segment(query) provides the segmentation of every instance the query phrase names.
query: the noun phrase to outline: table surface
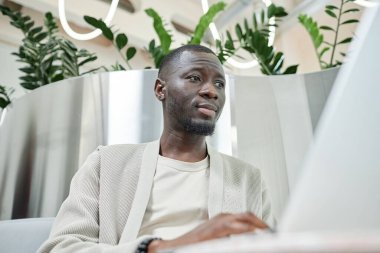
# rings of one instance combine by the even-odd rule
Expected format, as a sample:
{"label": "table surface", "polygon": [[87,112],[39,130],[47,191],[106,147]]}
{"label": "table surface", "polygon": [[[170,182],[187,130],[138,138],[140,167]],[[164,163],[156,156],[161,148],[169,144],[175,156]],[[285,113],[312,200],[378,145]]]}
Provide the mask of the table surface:
{"label": "table surface", "polygon": [[253,253],[257,252],[264,253],[302,253],[330,252],[337,253],[370,253],[375,252],[380,253],[380,231],[373,231],[371,232],[349,233],[305,233],[283,234],[245,234],[201,243],[175,249],[168,252],[183,253]]}

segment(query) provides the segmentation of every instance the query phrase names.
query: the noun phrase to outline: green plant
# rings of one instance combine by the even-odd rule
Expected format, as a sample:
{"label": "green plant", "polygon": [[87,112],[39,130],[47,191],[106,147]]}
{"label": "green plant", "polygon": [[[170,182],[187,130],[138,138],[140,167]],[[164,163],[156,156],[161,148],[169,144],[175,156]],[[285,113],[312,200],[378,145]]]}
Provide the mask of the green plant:
{"label": "green plant", "polygon": [[92,70],[81,74],[80,68],[89,62],[96,60],[96,56],[83,49],[78,50],[74,44],[58,35],[58,28],[54,19],[51,13],[45,13],[44,27],[36,26],[33,20],[28,16],[22,14],[18,11],[14,11],[5,6],[0,5],[0,10],[3,15],[8,16],[11,20],[10,24],[19,29],[23,33],[24,37],[18,51],[12,54],[18,57],[18,61],[24,63],[24,67],[20,68],[24,75],[20,77],[21,81],[20,85],[25,88],[31,90],[50,83],[66,78],[83,74],[94,71]]}
{"label": "green plant", "polygon": [[[128,36],[124,33],[118,33],[118,31],[112,31],[112,27],[108,27],[102,19],[97,19],[93,17],[89,16],[84,16],[84,20],[89,24],[94,27],[99,29],[102,31],[102,35],[107,39],[112,42],[113,45],[117,50],[126,64],[128,69],[132,69],[130,64],[130,60],[134,57],[137,51],[135,47],[126,47],[128,43]],[[111,68],[113,70],[125,70],[126,68],[122,65],[116,61],[115,65],[112,65]]]}
{"label": "green plant", "polygon": [[[271,4],[266,11],[264,9],[259,13],[254,13],[252,16],[252,24],[249,24],[248,20],[244,19],[243,25],[236,24],[235,29],[235,40],[229,31],[226,32],[226,38],[223,44],[219,39],[216,43],[218,57],[223,63],[230,57],[235,55],[239,49],[242,49],[249,53],[253,58],[257,60],[261,68],[261,72],[267,75],[290,74],[296,73],[298,65],[294,65],[290,66],[283,71],[281,70],[284,62],[284,54],[281,52],[276,52],[273,46],[269,46],[270,27],[277,27],[276,23],[280,21],[281,18],[287,15],[287,14],[283,7],[278,6]],[[269,21],[275,19],[274,25]]]}
{"label": "green plant", "polygon": [[[160,44],[157,44],[155,40],[151,40],[148,47],[148,51],[153,58],[155,67],[158,68],[164,56],[166,56],[170,51],[170,47],[172,40],[172,36],[169,32],[165,27],[163,19],[159,15],[156,11],[151,8],[145,10],[146,14],[152,18],[153,18],[153,24],[155,31],[159,38]],[[186,44],[200,44],[202,39],[210,24],[218,13],[225,9],[226,4],[223,2],[219,2],[214,4],[213,4],[205,14],[201,16],[190,39]]]}
{"label": "green plant", "polygon": [[[151,40],[147,49],[153,60],[155,68],[159,67],[163,57],[169,53],[171,49],[170,48],[172,41],[172,36],[169,31],[165,28],[164,21],[154,9],[149,8],[145,10],[147,15],[153,19],[153,27],[159,38],[159,43],[156,43],[155,39]],[[136,53],[136,49],[133,47],[129,47],[124,54],[122,50],[126,47],[128,40],[127,34],[120,33],[115,36],[115,32],[112,31],[112,27],[107,26],[103,20],[88,16],[84,16],[85,21],[92,26],[101,30],[104,37],[113,43],[114,47],[118,50],[129,69],[131,69],[129,62]],[[190,44],[200,44],[201,40],[209,25],[217,14],[224,9],[226,3],[220,2],[211,6],[208,12],[203,15],[200,19],[191,38],[187,43]],[[121,64],[117,63],[111,67],[114,70],[126,70]]]}
{"label": "green plant", "polygon": [[[339,6],[331,5],[325,5],[325,13],[331,17],[336,20],[336,26],[333,28],[329,26],[318,26],[317,22],[313,20],[313,18],[305,14],[301,14],[298,18],[301,24],[305,27],[309,34],[312,40],[313,44],[321,69],[329,68],[341,65],[343,62],[336,59],[336,51],[338,46],[352,42],[352,37],[349,37],[339,40],[339,33],[341,26],[360,22],[356,19],[344,19],[347,13],[356,12],[361,11],[357,8],[352,8],[346,5],[355,0],[341,0]],[[322,30],[329,32],[333,32],[333,42],[328,42],[324,40],[324,36],[321,31]],[[327,63],[323,58],[326,52],[331,51],[330,59]],[[345,57],[345,53],[340,52],[341,56]]]}
{"label": "green plant", "polygon": [[170,46],[172,42],[172,35],[166,30],[164,25],[163,20],[158,14],[156,11],[151,8],[145,10],[146,14],[151,17],[153,18],[153,25],[154,29],[158,36],[160,43],[161,44],[156,45],[155,38],[151,40],[148,47],[148,51],[153,59],[154,63],[154,65],[156,68],[160,66],[161,62],[165,55],[167,55],[170,51]]}
{"label": "green plant", "polygon": [[15,91],[11,88],[7,88],[4,86],[0,85],[0,108],[4,108],[9,104],[11,103],[11,94]]}
{"label": "green plant", "polygon": [[191,38],[188,43],[189,44],[200,44],[203,37],[209,26],[212,22],[215,17],[219,12],[223,11],[226,5],[224,2],[220,2],[210,6],[210,7],[208,11],[203,15],[201,17],[197,25]]}

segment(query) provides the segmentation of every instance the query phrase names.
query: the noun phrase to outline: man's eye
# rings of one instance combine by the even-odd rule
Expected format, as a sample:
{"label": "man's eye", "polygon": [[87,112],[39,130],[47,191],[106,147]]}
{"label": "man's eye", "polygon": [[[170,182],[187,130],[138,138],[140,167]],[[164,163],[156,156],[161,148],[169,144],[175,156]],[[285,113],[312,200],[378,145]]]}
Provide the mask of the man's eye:
{"label": "man's eye", "polygon": [[218,88],[224,88],[225,86],[224,82],[222,81],[216,81],[215,84]]}
{"label": "man's eye", "polygon": [[188,76],[190,77],[186,78],[192,82],[196,82],[201,80],[199,76],[197,76],[191,75],[193,76]]}

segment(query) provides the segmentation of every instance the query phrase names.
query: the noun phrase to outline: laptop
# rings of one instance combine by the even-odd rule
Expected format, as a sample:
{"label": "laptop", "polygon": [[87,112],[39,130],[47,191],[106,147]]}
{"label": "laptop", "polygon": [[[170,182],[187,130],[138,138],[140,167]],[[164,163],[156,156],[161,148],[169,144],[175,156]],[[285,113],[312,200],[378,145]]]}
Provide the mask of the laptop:
{"label": "laptop", "polygon": [[278,232],[293,232],[322,231],[336,232],[380,230],[380,2],[374,1],[372,6],[366,10],[358,26],[352,46],[347,64],[343,65],[338,75],[317,127],[315,138],[303,165],[303,169],[293,194],[290,199],[278,228]]}
{"label": "laptop", "polygon": [[380,252],[380,1],[370,2],[373,6],[366,9],[355,33],[356,38],[352,43],[348,62],[342,66],[317,127],[314,141],[306,157],[300,177],[281,219],[274,233],[257,235],[245,234],[176,249],[175,253],[209,252],[329,252]]}

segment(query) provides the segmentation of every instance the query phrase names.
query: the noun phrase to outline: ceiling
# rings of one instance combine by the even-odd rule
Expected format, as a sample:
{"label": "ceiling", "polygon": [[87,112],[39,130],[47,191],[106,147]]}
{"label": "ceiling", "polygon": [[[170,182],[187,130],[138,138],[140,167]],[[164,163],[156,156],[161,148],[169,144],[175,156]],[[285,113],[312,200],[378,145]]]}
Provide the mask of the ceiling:
{"label": "ceiling", "polygon": [[[112,21],[112,25],[129,36],[132,43],[136,45],[147,45],[151,39],[156,37],[152,24],[152,20],[145,14],[144,10],[148,8],[153,8],[162,16],[175,39],[174,44],[180,45],[185,42],[188,38],[182,31],[190,31],[194,29],[199,19],[203,13],[201,0],[162,0],[158,1],[150,0],[120,0],[116,14]],[[110,7],[111,0],[65,0],[65,5],[67,20],[76,27],[90,28],[83,20],[83,15],[89,15],[98,18],[105,18]],[[224,12],[216,18],[216,22],[220,29],[236,23],[236,20],[241,20],[243,15],[250,15],[259,6],[264,4],[258,0],[225,0],[227,6]],[[300,12],[310,13],[321,8],[329,0],[321,0],[317,1],[309,0],[273,0],[275,4],[283,6],[289,14],[288,18],[284,19],[280,31],[296,22],[296,18]],[[13,0],[11,1],[28,8],[43,12],[50,11],[58,18],[58,0]],[[217,2],[217,0],[209,0],[210,5]]]}

